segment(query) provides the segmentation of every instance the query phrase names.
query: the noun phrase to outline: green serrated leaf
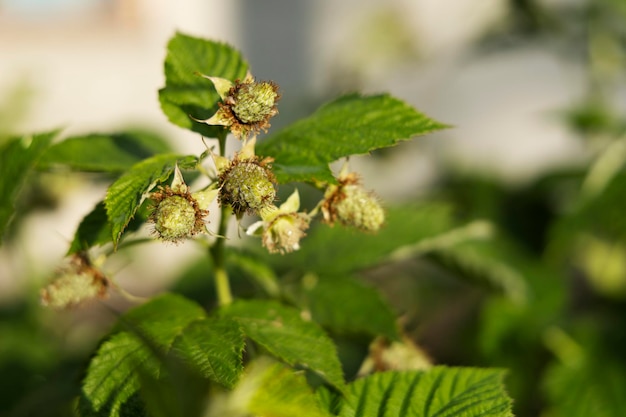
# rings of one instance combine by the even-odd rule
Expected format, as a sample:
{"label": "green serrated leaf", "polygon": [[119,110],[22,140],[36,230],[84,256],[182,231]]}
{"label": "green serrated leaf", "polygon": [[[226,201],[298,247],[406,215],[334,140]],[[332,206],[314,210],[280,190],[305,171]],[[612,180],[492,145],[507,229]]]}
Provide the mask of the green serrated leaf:
{"label": "green serrated leaf", "polygon": [[111,226],[108,220],[104,203],[102,200],[95,207],[92,211],[85,216],[79,225],[67,254],[72,254],[99,244],[104,244],[112,241],[111,239],[112,233]]}
{"label": "green serrated leaf", "polygon": [[[162,358],[162,367],[157,378],[140,368],[138,369],[141,401],[141,410],[134,414],[128,413],[133,417],[137,416],[164,417],[176,416],[195,417],[205,416],[204,411],[206,407],[206,394],[210,389],[209,382],[183,363],[179,358],[173,355]],[[127,413],[121,416],[126,417]]]}
{"label": "green serrated leaf", "polygon": [[28,135],[16,138],[10,139],[0,147],[0,187],[0,243],[4,237],[8,226],[15,212],[15,202],[25,180],[53,139],[58,133],[58,131],[44,133],[35,135]]}
{"label": "green serrated leaf", "polygon": [[258,367],[250,372],[257,373],[258,381],[255,381],[258,387],[247,407],[249,412],[254,415],[285,417],[299,416],[308,417],[329,417],[328,413],[323,409],[307,383],[305,376],[297,373],[281,364],[274,364],[266,366],[260,371]]}
{"label": "green serrated leaf", "polygon": [[213,115],[218,109],[217,103],[220,99],[211,81],[199,76],[198,73],[210,76],[225,78],[230,80],[243,79],[248,71],[248,65],[239,52],[227,44],[192,37],[178,32],[168,43],[168,51],[164,66],[166,85],[159,92],[159,99],[163,111],[170,121],[179,126],[193,131],[207,137],[216,137],[224,133],[224,128],[220,126],[211,126],[195,121],[190,117],[202,120],[206,119]]}
{"label": "green serrated leaf", "polygon": [[158,366],[149,349],[144,346],[132,333],[123,332],[113,336],[102,345],[90,363],[85,379],[83,380],[81,397],[79,401],[79,415],[84,416],[121,416],[120,412],[124,406],[139,388],[139,382],[136,370],[140,367],[154,376],[158,377]]}
{"label": "green serrated leaf", "polygon": [[182,333],[182,331],[194,321],[206,318],[206,314],[203,308],[197,304],[181,296],[173,294],[165,294],[151,300],[143,305],[133,308],[126,313],[119,319],[117,330],[135,331],[147,337],[155,343],[159,345],[171,345],[174,339]]}
{"label": "green serrated leaf", "polygon": [[257,147],[256,152],[260,155],[273,157],[276,161],[273,165],[276,176],[280,183],[295,181],[307,182],[316,181],[334,181],[327,164],[341,158],[356,154],[365,154],[376,149],[392,146],[401,141],[448,127],[429,118],[402,101],[387,94],[367,96],[351,93],[323,106],[309,117],[299,121],[262,141]]}
{"label": "green serrated leaf", "polygon": [[224,393],[211,401],[206,417],[243,416],[304,417],[330,417],[329,413],[323,408],[323,404],[312,391],[303,373],[294,370],[281,363],[273,361],[266,357],[262,357],[252,362],[247,368],[247,372],[232,392]]}
{"label": "green serrated leaf", "polygon": [[303,319],[299,311],[293,308],[285,306],[273,301],[254,300],[252,301],[238,301],[220,311],[220,316],[234,319],[240,324],[244,334],[266,350],[271,354],[293,366],[301,366],[314,372],[336,388],[342,390],[344,386],[344,381],[341,367],[335,347],[332,341],[317,324]]}
{"label": "green serrated leaf", "polygon": [[375,265],[402,246],[415,244],[420,241],[448,232],[456,226],[452,216],[452,209],[449,205],[441,203],[426,203],[419,205],[388,208],[385,226],[376,234],[367,234],[340,226],[330,227],[321,224],[313,230],[302,243],[300,251],[280,257],[272,257],[270,261],[287,268],[302,267],[306,268],[303,272],[311,271],[321,276],[342,276],[354,271]]}
{"label": "green serrated leaf", "polygon": [[232,387],[242,371],[241,356],[243,341],[238,325],[230,320],[207,319],[204,309],[179,295],[166,294],[127,312],[119,321],[116,334],[102,344],[89,366],[83,383],[80,403],[81,415],[110,416],[120,416],[123,408],[136,397],[141,377],[160,379],[165,365],[171,365],[168,356],[173,355],[189,365],[192,370],[199,370],[202,376],[228,387]]}
{"label": "green serrated leaf", "polygon": [[350,334],[363,333],[373,337],[382,336],[392,340],[399,338],[395,314],[374,288],[369,287],[354,279],[348,278],[341,278],[323,279],[308,274],[303,281],[303,307],[309,310],[314,321],[336,333]]}
{"label": "green serrated leaf", "polygon": [[512,402],[506,393],[502,382],[504,371],[489,369],[436,367],[424,372],[389,372],[376,374],[358,380],[349,385],[339,415],[341,417],[377,417],[382,415],[389,417],[512,417]]}
{"label": "green serrated leaf", "polygon": [[138,162],[159,153],[171,152],[171,148],[162,137],[153,133],[140,131],[130,131],[130,132],[110,134],[93,134],[82,136],[72,137],[50,147],[43,155],[38,164],[38,169],[48,169],[58,166],[65,166],[78,171],[106,172],[117,173],[125,171]]}
{"label": "green serrated leaf", "polygon": [[157,184],[166,181],[173,172],[177,163],[182,168],[195,165],[197,158],[193,156],[185,156],[174,154],[159,154],[136,164],[127,172],[119,178],[109,187],[104,202],[108,218],[112,228],[112,238],[115,246],[119,242],[122,233],[134,216],[137,210],[146,197],[148,192]]}
{"label": "green serrated leaf", "polygon": [[204,377],[217,382],[226,387],[230,388],[234,386],[243,370],[242,357],[244,346],[243,334],[238,324],[234,321],[222,318],[223,319],[208,319],[194,322],[186,328],[184,332],[176,340],[173,346],[174,352],[189,364]]}
{"label": "green serrated leaf", "polygon": [[[100,201],[92,211],[85,216],[79,225],[69,249],[67,255],[91,248],[98,245],[104,245],[112,242],[112,228],[107,216],[104,201]],[[147,213],[143,213],[144,210],[139,210],[139,214],[129,222],[126,231],[135,231],[146,221]]]}

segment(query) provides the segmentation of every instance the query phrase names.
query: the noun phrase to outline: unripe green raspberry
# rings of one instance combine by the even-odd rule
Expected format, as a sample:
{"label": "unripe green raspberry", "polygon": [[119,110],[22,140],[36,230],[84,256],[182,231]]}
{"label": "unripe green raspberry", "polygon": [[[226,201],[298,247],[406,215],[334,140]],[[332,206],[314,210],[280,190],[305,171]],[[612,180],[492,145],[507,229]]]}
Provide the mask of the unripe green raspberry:
{"label": "unripe green raspberry", "polygon": [[385,214],[383,209],[380,205],[375,196],[368,192],[358,185],[351,184],[341,187],[344,197],[334,205],[337,220],[346,225],[355,227],[370,232],[376,232],[383,225],[385,218]]}
{"label": "unripe green raspberry", "polygon": [[276,114],[275,103],[278,97],[277,89],[274,84],[267,82],[262,82],[258,83],[248,83],[240,84],[233,98],[235,103],[231,108],[239,120],[244,123],[257,123],[263,121]]}
{"label": "unripe green raspberry", "polygon": [[100,292],[100,286],[94,285],[94,281],[93,277],[85,273],[79,274],[69,274],[63,275],[58,278],[41,292],[41,300],[44,305],[57,309],[61,309],[70,308],[78,305],[85,301],[96,298]]}
{"label": "unripe green raspberry", "polygon": [[75,307],[93,299],[106,297],[109,285],[109,281],[99,270],[92,266],[86,254],[77,253],[73,255],[68,266],[61,271],[56,279],[45,288],[41,290],[41,301],[43,305],[56,309],[65,309]]}
{"label": "unripe green raspberry", "polygon": [[376,196],[372,193],[363,189],[359,182],[359,179],[356,173],[347,172],[347,164],[342,170],[338,178],[338,185],[330,185],[327,189],[321,207],[325,221],[331,225],[338,221],[345,225],[355,227],[368,232],[374,232],[378,231],[385,221],[385,213]]}
{"label": "unripe green raspberry", "polygon": [[156,207],[153,214],[153,219],[155,226],[155,230],[161,239],[168,241],[176,242],[194,234],[196,222],[196,211],[192,203],[187,199],[178,195],[174,195],[164,198]]}
{"label": "unripe green raspberry", "polygon": [[[171,187],[164,186],[150,196],[155,202],[149,219],[154,225],[154,233],[162,240],[175,243],[181,240],[205,231],[205,219],[209,212],[206,208],[209,198],[206,191],[192,194],[182,179],[178,169]],[[201,203],[193,196],[197,196],[202,199]]]}
{"label": "unripe green raspberry", "polygon": [[235,160],[230,168],[223,173],[220,178],[221,190],[219,198],[222,205],[226,204],[231,206],[236,214],[240,215],[246,212],[257,212],[272,203],[276,196],[276,191],[274,187],[274,178],[270,170],[253,159],[243,161]]}
{"label": "unripe green raspberry", "polygon": [[218,103],[219,109],[215,114],[206,120],[193,119],[211,125],[219,125],[227,127],[238,138],[245,140],[256,135],[261,131],[266,131],[270,126],[269,119],[279,113],[276,104],[280,98],[278,90],[278,85],[273,82],[256,82],[250,74],[242,81],[238,80],[233,83],[226,79],[202,75],[212,82],[222,101]]}

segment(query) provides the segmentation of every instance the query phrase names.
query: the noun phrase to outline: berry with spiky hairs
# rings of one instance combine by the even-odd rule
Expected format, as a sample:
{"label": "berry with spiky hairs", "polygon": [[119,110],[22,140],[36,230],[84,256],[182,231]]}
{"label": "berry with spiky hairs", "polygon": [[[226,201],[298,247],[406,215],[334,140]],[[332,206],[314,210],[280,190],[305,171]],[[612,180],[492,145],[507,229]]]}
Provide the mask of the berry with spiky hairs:
{"label": "berry with spiky hairs", "polygon": [[205,231],[205,217],[209,214],[208,210],[202,209],[198,202],[188,190],[182,191],[176,191],[167,186],[152,194],[152,198],[155,202],[153,209],[149,219],[154,225],[154,231],[156,236],[163,241],[175,243]]}
{"label": "berry with spiky hairs", "polygon": [[359,183],[358,176],[354,173],[347,173],[343,172],[338,179],[338,184],[329,186],[326,191],[324,199],[321,206],[325,221],[331,225],[338,221],[344,225],[354,227],[367,232],[374,232],[378,231],[385,221],[385,213],[376,196],[371,192],[364,189]]}
{"label": "berry with spiky hairs", "polygon": [[242,81],[238,80],[233,83],[226,79],[202,75],[213,83],[222,101],[218,103],[219,109],[213,116],[208,119],[199,121],[211,125],[219,125],[228,127],[235,137],[245,140],[249,137],[254,136],[261,131],[266,131],[270,126],[269,120],[278,113],[276,104],[281,97],[276,83],[269,81],[256,82],[250,74]]}
{"label": "berry with spiky hairs", "polygon": [[148,220],[154,224],[154,234],[163,241],[177,243],[184,239],[191,237],[206,230],[206,223],[205,218],[209,215],[208,206],[217,195],[218,191],[209,187],[202,191],[191,193],[185,182],[180,169],[176,166],[174,172],[174,177],[170,186],[161,187],[150,195],[154,203],[151,214]]}
{"label": "berry with spiky hairs", "polygon": [[245,213],[254,213],[272,204],[276,196],[276,191],[274,186],[275,180],[273,175],[266,162],[260,161],[256,157],[251,159],[241,160],[237,159],[233,160],[231,164],[221,175],[219,180],[220,188],[219,200],[221,205],[228,205],[232,207],[234,212],[239,216]]}

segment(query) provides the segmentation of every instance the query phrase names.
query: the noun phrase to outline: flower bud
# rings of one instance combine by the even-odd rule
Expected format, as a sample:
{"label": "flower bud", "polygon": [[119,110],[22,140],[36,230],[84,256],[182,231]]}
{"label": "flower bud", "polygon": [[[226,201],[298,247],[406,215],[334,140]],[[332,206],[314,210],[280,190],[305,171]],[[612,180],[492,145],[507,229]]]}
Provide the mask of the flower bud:
{"label": "flower bud", "polygon": [[221,204],[230,205],[238,216],[246,212],[256,212],[271,204],[274,200],[276,196],[276,191],[274,187],[274,178],[271,170],[262,163],[253,158],[249,160],[241,160],[235,159],[232,163],[229,169],[224,172],[220,177],[220,184],[221,188],[219,199]]}
{"label": "flower bud", "polygon": [[263,232],[262,239],[263,246],[267,248],[270,253],[279,253],[283,254],[299,250],[299,241],[306,235],[305,231],[309,226],[308,218],[303,213],[285,213],[277,216]]}
{"label": "flower bud", "polygon": [[287,200],[278,207],[270,204],[259,211],[262,220],[251,225],[246,232],[248,235],[261,234],[262,238],[262,244],[267,248],[270,253],[280,253],[282,254],[299,250],[299,241],[306,235],[305,231],[309,228],[310,216],[304,213],[298,212],[300,204],[299,194],[296,189]]}

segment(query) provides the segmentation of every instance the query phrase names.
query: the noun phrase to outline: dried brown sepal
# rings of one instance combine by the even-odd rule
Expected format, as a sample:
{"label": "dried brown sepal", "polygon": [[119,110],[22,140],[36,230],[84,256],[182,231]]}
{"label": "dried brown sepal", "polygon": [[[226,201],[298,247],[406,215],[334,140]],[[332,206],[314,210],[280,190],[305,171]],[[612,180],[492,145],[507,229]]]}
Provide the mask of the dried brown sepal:
{"label": "dried brown sepal", "polygon": [[338,214],[336,208],[337,205],[347,197],[344,191],[346,185],[358,185],[360,181],[357,174],[353,172],[338,178],[338,185],[332,185],[327,188],[321,208],[323,216],[325,222],[331,226],[333,226],[338,219]]}

